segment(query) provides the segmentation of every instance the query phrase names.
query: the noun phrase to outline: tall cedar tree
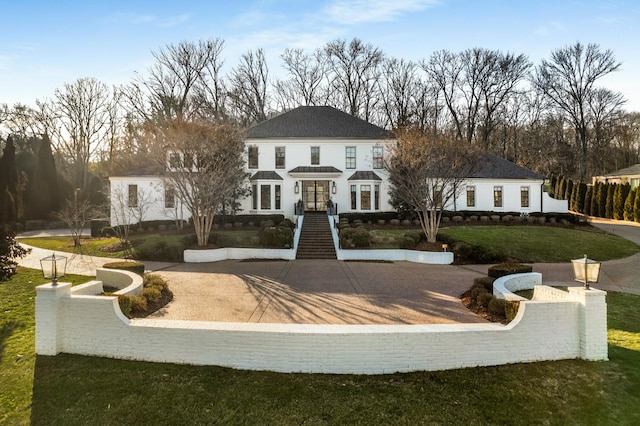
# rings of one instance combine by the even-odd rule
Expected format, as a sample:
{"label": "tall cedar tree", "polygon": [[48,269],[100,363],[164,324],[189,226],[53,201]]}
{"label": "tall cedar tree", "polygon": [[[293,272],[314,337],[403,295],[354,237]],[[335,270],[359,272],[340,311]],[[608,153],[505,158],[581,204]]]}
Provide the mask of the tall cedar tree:
{"label": "tall cedar tree", "polygon": [[592,185],[586,185],[586,188],[584,200],[582,213],[588,216],[592,215],[591,214],[591,203],[594,186]]}
{"label": "tall cedar tree", "polygon": [[6,143],[0,163],[0,224],[16,223],[17,219],[19,202],[18,198],[20,195],[18,191],[18,178],[16,166],[15,152],[16,152],[12,137],[8,137]]}
{"label": "tall cedar tree", "polygon": [[586,184],[583,182],[578,183],[577,199],[576,203],[578,211],[579,212],[584,214],[585,210],[585,201],[587,189],[588,188]]}
{"label": "tall cedar tree", "polygon": [[51,149],[50,138],[46,134],[42,140],[38,151],[37,164],[33,177],[33,181],[30,190],[30,204],[31,216],[36,219],[48,219],[52,213],[60,209],[60,200],[61,198],[58,183],[58,177],[54,158]]}
{"label": "tall cedar tree", "polygon": [[606,206],[608,191],[610,185],[607,183],[602,183],[600,186],[599,192],[598,205],[598,217],[606,218]]}
{"label": "tall cedar tree", "polygon": [[640,187],[637,187],[635,193],[634,205],[633,209],[634,221],[636,222],[640,222]]}
{"label": "tall cedar tree", "polygon": [[570,186],[571,188],[571,192],[568,199],[569,201],[569,209],[572,211],[578,211],[577,204],[577,195],[578,185],[577,183],[573,183],[573,181],[569,181],[572,182]]}
{"label": "tall cedar tree", "polygon": [[563,200],[568,200],[570,204],[571,202],[571,198],[573,193],[573,189],[574,183],[572,179],[567,178],[566,181],[566,185],[564,191]]}
{"label": "tall cedar tree", "polygon": [[605,217],[609,219],[613,219],[614,209],[614,194],[616,190],[619,185],[615,184],[609,184],[607,190],[605,209]]}
{"label": "tall cedar tree", "polygon": [[637,188],[633,188],[635,189],[630,190],[626,198],[624,206],[624,220],[629,221],[634,221],[634,204],[636,193]]}

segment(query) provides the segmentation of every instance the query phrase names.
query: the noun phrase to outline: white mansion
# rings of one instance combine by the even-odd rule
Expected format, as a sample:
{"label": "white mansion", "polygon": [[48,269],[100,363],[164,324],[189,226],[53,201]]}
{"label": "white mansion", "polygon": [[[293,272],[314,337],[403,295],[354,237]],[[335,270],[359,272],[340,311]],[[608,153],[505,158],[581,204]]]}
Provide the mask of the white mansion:
{"label": "white mansion", "polygon": [[[395,142],[394,135],[388,131],[331,107],[304,106],[294,109],[249,128],[245,142],[246,150],[246,169],[250,177],[251,196],[241,201],[242,214],[279,214],[292,218],[296,213],[296,205],[301,202],[306,211],[325,211],[329,202],[335,206],[338,213],[390,211],[387,175],[384,169],[384,154]],[[466,190],[446,209],[455,210],[498,211],[531,213],[538,212],[567,212],[567,202],[550,198],[543,190],[544,176],[488,153],[477,172],[466,180]],[[165,186],[161,176],[129,175],[110,177],[112,208],[111,223],[115,225],[124,221],[133,222],[136,215],[134,211],[142,200],[147,204],[143,220],[189,219],[189,214],[175,197],[172,190]],[[115,214],[114,201],[124,199],[130,214]]]}

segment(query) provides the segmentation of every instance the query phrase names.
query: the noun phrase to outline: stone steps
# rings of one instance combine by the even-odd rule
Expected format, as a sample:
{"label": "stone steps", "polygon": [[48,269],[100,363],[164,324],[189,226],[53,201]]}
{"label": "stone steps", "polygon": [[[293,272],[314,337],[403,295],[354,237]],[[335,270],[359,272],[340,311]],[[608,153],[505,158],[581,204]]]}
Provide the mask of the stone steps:
{"label": "stone steps", "polygon": [[327,215],[323,213],[307,213],[304,218],[296,255],[296,259],[337,259],[330,227]]}

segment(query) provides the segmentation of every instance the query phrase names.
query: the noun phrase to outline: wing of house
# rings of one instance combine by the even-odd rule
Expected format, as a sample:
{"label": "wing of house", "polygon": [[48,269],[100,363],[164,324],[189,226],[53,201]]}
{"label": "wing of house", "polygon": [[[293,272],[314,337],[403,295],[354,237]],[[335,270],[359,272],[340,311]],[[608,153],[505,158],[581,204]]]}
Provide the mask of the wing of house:
{"label": "wing of house", "polygon": [[[245,139],[246,169],[250,177],[251,196],[240,201],[243,213],[268,214],[279,213],[292,218],[300,207],[308,211],[325,211],[331,203],[338,213],[390,211],[388,176],[384,169],[384,157],[396,141],[394,134],[384,129],[331,107],[323,106],[302,106],[287,112],[249,128]],[[493,155],[486,153],[478,172],[468,178],[464,192],[446,209],[463,210],[523,212],[567,212],[567,201],[553,200],[543,192],[544,176]],[[166,186],[160,176],[110,176],[112,203],[112,221],[114,225],[115,200],[129,212],[128,217],[136,220],[136,210],[145,200],[144,220],[189,219],[188,214],[173,195],[171,188]]]}
{"label": "wing of house", "polygon": [[628,182],[631,186],[631,188],[637,188],[640,184],[640,164],[635,164],[635,165],[622,169],[615,171],[605,175],[599,176],[595,176],[593,179],[593,183],[599,182],[608,183],[627,184]]}

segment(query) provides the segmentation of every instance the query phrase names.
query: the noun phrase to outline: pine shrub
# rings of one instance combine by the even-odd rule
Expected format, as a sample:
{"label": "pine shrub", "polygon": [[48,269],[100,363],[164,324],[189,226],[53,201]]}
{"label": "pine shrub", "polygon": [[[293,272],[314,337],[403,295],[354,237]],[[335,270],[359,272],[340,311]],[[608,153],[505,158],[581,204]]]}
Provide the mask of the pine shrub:
{"label": "pine shrub", "polygon": [[635,188],[629,192],[626,198],[624,208],[624,220],[629,221],[633,221],[634,219],[634,203],[636,195],[636,190]]}
{"label": "pine shrub", "polygon": [[487,307],[489,312],[495,315],[502,315],[506,316],[506,304],[507,306],[506,300],[493,297],[488,303]]}
{"label": "pine shrub", "polygon": [[141,290],[141,292],[140,296],[146,299],[148,304],[149,303],[156,303],[160,301],[162,295],[161,290],[156,287],[146,287]]}
{"label": "pine shrub", "polygon": [[591,214],[591,202],[593,191],[593,186],[591,185],[585,185],[586,187],[581,213],[586,214],[584,215],[590,216]]}
{"label": "pine shrub", "polygon": [[607,187],[606,199],[605,210],[605,217],[613,220],[614,210],[614,193],[618,185],[614,184],[608,184]]}
{"label": "pine shrub", "polygon": [[640,222],[640,188],[636,188],[633,211],[634,219],[635,222]]}

